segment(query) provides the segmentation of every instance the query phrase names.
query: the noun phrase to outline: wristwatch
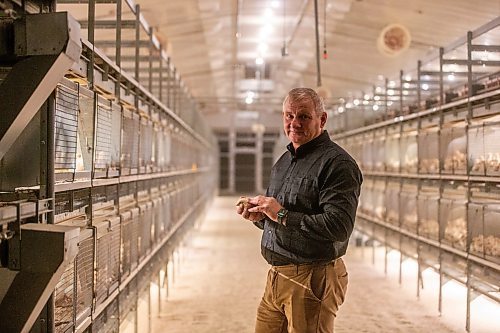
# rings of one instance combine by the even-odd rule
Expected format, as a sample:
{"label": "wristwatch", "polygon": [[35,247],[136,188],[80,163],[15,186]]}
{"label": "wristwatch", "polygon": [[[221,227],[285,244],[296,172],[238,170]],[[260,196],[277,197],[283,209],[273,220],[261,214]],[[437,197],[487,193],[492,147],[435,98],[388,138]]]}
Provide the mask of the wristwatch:
{"label": "wristwatch", "polygon": [[284,225],[284,223],[288,214],[288,210],[284,209],[286,208],[281,208],[277,213],[277,222],[280,224]]}

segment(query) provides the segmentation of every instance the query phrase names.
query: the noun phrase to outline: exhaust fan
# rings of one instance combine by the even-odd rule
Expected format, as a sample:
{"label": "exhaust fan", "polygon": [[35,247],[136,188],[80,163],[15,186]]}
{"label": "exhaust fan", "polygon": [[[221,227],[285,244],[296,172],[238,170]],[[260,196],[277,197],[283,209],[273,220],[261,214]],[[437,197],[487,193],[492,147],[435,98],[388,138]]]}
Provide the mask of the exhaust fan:
{"label": "exhaust fan", "polygon": [[410,33],[407,28],[402,25],[398,24],[390,24],[383,29],[380,34],[377,40],[377,47],[380,53],[386,56],[393,57],[397,56],[404,51],[409,47],[411,41],[411,37]]}

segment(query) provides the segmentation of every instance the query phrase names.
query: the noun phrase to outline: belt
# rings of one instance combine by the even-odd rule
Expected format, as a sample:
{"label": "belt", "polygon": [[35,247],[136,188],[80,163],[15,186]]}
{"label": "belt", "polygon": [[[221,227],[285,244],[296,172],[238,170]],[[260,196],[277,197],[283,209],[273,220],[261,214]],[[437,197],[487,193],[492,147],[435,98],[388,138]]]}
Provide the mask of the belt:
{"label": "belt", "polygon": [[272,265],[271,270],[278,272],[289,273],[297,273],[311,269],[311,267],[320,266],[325,266],[336,262],[337,258],[333,260],[325,261],[320,261],[308,263],[295,264],[277,265]]}

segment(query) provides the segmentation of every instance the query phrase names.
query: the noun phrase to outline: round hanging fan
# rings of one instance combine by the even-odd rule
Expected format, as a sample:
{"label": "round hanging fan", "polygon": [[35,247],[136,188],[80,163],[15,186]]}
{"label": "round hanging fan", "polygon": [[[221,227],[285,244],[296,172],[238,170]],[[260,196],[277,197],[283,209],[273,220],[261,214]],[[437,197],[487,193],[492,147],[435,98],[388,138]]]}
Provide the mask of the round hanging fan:
{"label": "round hanging fan", "polygon": [[398,24],[390,24],[383,29],[380,34],[377,40],[377,47],[380,53],[384,54],[382,55],[393,57],[398,55],[402,52],[406,50],[410,45],[411,37],[410,33],[407,28],[402,25]]}

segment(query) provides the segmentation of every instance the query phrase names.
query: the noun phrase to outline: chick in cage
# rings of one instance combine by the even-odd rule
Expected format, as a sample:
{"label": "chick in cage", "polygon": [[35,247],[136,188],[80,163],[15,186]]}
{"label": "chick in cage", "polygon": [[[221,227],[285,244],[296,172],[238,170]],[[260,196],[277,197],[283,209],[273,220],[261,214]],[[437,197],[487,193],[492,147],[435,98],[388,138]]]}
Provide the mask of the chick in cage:
{"label": "chick in cage", "polygon": [[471,252],[482,253],[486,255],[492,256],[496,256],[496,257],[500,256],[500,238],[493,235],[483,236],[485,235],[480,235],[473,238],[471,242]]}

